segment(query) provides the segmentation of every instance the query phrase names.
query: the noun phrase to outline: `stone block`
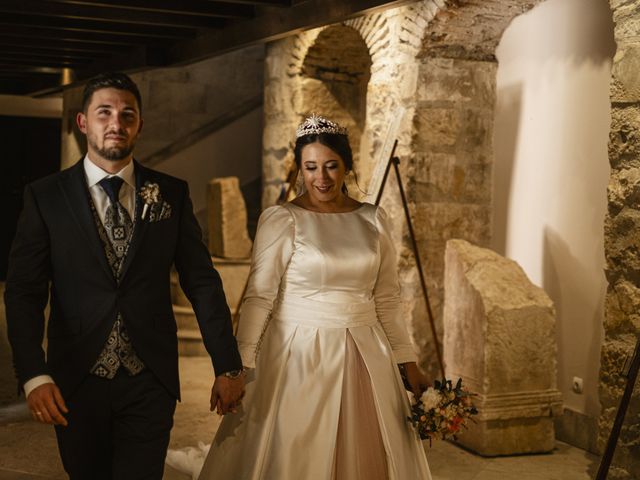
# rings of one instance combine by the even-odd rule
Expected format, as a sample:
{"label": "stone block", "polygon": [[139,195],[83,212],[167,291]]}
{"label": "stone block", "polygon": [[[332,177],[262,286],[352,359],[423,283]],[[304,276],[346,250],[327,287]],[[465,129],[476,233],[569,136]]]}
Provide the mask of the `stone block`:
{"label": "stone block", "polygon": [[483,163],[469,163],[467,159],[452,154],[428,152],[416,154],[415,167],[416,197],[426,202],[444,202],[448,201],[466,203],[479,203],[486,204],[490,203],[491,187],[491,167]]}
{"label": "stone block", "polygon": [[209,239],[209,248],[212,255],[227,258],[245,258],[250,255],[252,244],[247,231],[247,215],[246,206],[239,185],[238,177],[226,177],[224,178],[215,178],[208,183]]}
{"label": "stone block", "polygon": [[447,377],[455,380],[460,377],[469,389],[476,394],[475,403],[479,412],[475,422],[459,439],[460,444],[482,455],[488,456],[546,452],[553,450],[555,440],[553,417],[561,414],[562,400],[556,385],[556,362],[555,311],[552,302],[543,290],[532,284],[518,264],[487,249],[477,247],[463,240],[449,240],[446,247],[445,260],[444,342],[443,349]]}
{"label": "stone block", "polygon": [[416,141],[416,150],[428,150],[434,147],[453,146],[456,142],[463,126],[461,119],[457,112],[452,107],[432,107],[424,104],[418,111],[415,119],[417,136]]}
{"label": "stone block", "polygon": [[[623,102],[636,102],[640,101],[640,85],[638,81],[638,73],[640,70],[640,44],[634,43],[632,44],[618,44],[618,50],[616,54],[612,68],[612,76],[614,80],[612,87],[612,101]],[[635,26],[640,27],[640,22]]]}
{"label": "stone block", "polygon": [[460,102],[471,102],[476,94],[476,90],[473,80],[472,73],[466,65],[478,63],[479,62],[465,62],[452,59],[425,57],[421,65],[417,101],[436,101],[440,100]]}
{"label": "stone block", "polygon": [[637,104],[624,107],[613,107],[611,113],[611,128],[609,136],[609,158],[612,167],[618,169],[635,167],[636,168],[640,167],[640,163],[638,159],[640,155],[640,118],[640,108]]}

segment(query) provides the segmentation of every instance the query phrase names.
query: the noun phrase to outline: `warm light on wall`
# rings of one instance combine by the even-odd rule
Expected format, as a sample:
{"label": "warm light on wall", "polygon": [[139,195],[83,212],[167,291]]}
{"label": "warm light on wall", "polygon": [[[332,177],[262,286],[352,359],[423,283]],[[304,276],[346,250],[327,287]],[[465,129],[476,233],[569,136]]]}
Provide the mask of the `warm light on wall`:
{"label": "warm light on wall", "polygon": [[61,72],[60,82],[61,86],[65,86],[71,84],[75,79],[75,72],[70,68],[63,68]]}

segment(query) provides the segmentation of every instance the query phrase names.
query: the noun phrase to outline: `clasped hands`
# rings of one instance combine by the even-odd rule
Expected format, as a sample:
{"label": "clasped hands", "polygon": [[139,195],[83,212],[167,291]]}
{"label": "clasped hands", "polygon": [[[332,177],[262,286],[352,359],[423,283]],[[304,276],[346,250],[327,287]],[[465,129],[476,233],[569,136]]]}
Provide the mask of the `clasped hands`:
{"label": "clasped hands", "polygon": [[220,415],[224,415],[228,413],[236,413],[240,405],[245,393],[245,375],[243,374],[236,378],[230,378],[223,375],[216,376],[211,392],[210,407],[210,411],[215,411]]}

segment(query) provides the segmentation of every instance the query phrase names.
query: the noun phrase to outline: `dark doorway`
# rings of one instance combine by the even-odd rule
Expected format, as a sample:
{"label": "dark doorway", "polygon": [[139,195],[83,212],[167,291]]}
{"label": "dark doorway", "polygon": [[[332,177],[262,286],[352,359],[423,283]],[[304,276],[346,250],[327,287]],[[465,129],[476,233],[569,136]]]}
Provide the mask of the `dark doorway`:
{"label": "dark doorway", "polygon": [[22,208],[24,187],[30,182],[59,170],[60,166],[61,131],[61,119],[0,116],[0,144],[3,150],[2,155],[3,162],[0,180],[0,216],[3,220],[3,227],[0,233],[0,280],[6,280],[8,255],[15,232],[18,217]]}

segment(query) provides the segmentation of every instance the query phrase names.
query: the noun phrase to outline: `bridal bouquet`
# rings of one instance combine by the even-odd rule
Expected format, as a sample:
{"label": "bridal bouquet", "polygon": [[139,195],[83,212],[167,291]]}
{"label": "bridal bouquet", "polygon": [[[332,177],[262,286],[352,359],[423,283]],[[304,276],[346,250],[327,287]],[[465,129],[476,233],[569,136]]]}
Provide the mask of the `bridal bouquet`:
{"label": "bridal bouquet", "polygon": [[445,439],[451,438],[455,440],[458,432],[466,426],[467,421],[474,415],[478,413],[471,400],[471,393],[462,387],[462,379],[458,380],[454,387],[451,381],[446,379],[441,382],[436,381],[433,387],[429,387],[411,407],[411,416],[407,419],[414,425],[422,440],[438,437]]}

